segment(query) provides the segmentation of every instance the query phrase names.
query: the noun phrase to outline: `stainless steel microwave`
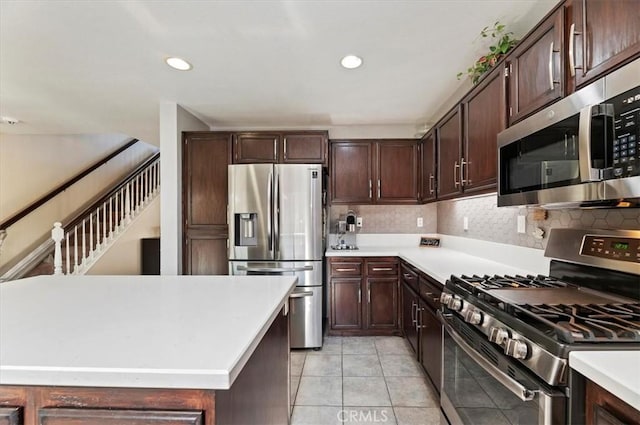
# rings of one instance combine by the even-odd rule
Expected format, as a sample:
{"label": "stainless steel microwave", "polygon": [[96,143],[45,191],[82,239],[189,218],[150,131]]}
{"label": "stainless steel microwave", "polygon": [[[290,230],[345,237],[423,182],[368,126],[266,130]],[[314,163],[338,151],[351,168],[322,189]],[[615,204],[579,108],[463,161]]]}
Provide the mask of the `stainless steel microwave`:
{"label": "stainless steel microwave", "polygon": [[551,208],[557,207],[640,206],[640,58],[581,89],[498,134],[498,206],[535,205]]}

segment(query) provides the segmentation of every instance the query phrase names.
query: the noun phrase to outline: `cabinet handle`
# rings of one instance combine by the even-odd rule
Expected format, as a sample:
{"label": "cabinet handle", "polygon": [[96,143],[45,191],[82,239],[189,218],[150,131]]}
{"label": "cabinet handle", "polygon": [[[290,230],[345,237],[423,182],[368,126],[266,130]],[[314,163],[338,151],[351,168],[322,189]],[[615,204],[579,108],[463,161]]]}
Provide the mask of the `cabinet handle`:
{"label": "cabinet handle", "polygon": [[432,194],[434,193],[435,189],[434,190],[434,185],[435,179],[433,174],[431,173],[430,172],[429,181],[429,193]]}
{"label": "cabinet handle", "polygon": [[390,267],[374,267],[373,266],[372,271],[391,271],[394,269]]}
{"label": "cabinet handle", "polygon": [[413,280],[414,278],[411,274],[407,273],[403,273],[403,277],[408,280]]}
{"label": "cabinet handle", "polygon": [[424,309],[418,307],[416,311],[417,311],[416,317],[417,315],[416,326],[416,331],[418,331],[423,327],[422,324],[422,311],[424,311]]}
{"label": "cabinet handle", "polygon": [[362,300],[361,293],[361,288],[358,288],[358,303],[360,304]]}
{"label": "cabinet handle", "polygon": [[370,178],[369,180],[369,199],[373,198],[372,197],[372,182]]}
{"label": "cabinet handle", "polygon": [[[569,62],[570,76],[575,77],[575,69],[581,69],[581,66],[576,66],[575,61],[575,47],[574,43],[576,35],[580,35],[583,33],[575,31],[575,23],[572,23],[570,27],[569,44],[568,51],[569,49]],[[583,10],[584,12],[584,5]]]}
{"label": "cabinet handle", "polygon": [[371,291],[369,287],[368,289],[368,302],[370,305],[371,301]]}
{"label": "cabinet handle", "polygon": [[457,178],[458,176],[458,170],[456,170],[460,168],[460,165],[458,165],[458,161],[456,160],[453,168],[454,182],[454,187],[458,188],[457,187],[461,184],[460,183]]}
{"label": "cabinet handle", "polygon": [[468,182],[464,178],[464,171],[465,165],[468,165],[464,158],[461,158],[460,171],[460,185],[465,187]]}
{"label": "cabinet handle", "polygon": [[560,84],[560,82],[558,81],[554,81],[553,74],[553,53],[558,51],[554,51],[554,43],[553,40],[550,44],[549,57],[549,61],[548,65],[549,69],[549,76],[550,90],[553,91],[554,89],[554,85],[556,84]]}
{"label": "cabinet handle", "polygon": [[356,270],[356,268],[337,268],[336,271],[341,272],[355,272]]}
{"label": "cabinet handle", "polygon": [[277,153],[277,138],[274,138],[273,144],[274,150],[274,157],[276,161],[278,160]]}
{"label": "cabinet handle", "polygon": [[411,310],[412,309],[411,315],[412,323],[415,324],[416,324],[417,321],[416,316],[416,309],[417,305],[414,300],[412,302]]}
{"label": "cabinet handle", "polygon": [[283,143],[283,159],[286,160],[287,158],[287,139],[285,136]]}
{"label": "cabinet handle", "polygon": [[380,179],[378,179],[377,184],[377,198],[380,199],[381,197],[381,183]]}

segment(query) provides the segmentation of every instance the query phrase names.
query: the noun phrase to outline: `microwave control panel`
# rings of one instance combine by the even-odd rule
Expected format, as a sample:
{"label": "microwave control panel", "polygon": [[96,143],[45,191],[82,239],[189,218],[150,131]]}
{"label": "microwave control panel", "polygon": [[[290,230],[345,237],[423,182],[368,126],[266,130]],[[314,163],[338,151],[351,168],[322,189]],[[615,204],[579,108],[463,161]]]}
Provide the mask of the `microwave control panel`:
{"label": "microwave control panel", "polygon": [[640,240],[635,238],[610,236],[590,235],[585,235],[580,252],[581,255],[585,255],[622,261],[633,262],[640,263]]}
{"label": "microwave control panel", "polygon": [[626,177],[640,175],[640,87],[637,87],[618,96],[612,100],[616,111],[614,123],[615,127],[615,136],[613,142],[613,171],[615,177]]}

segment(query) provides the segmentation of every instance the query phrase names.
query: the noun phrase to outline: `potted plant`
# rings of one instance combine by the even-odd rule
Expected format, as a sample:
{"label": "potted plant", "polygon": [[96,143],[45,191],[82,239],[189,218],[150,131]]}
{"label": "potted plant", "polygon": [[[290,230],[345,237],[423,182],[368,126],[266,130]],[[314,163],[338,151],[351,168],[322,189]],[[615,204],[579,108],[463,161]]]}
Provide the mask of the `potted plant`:
{"label": "potted plant", "polygon": [[[497,40],[496,43],[489,46],[489,53],[479,58],[466,72],[471,79],[473,84],[477,84],[481,77],[495,66],[498,61],[503,57],[520,41],[513,37],[513,32],[505,32],[505,25],[497,21],[492,28],[486,27],[480,33],[481,37],[485,38],[490,37]],[[466,73],[462,72],[457,74],[458,80]]]}

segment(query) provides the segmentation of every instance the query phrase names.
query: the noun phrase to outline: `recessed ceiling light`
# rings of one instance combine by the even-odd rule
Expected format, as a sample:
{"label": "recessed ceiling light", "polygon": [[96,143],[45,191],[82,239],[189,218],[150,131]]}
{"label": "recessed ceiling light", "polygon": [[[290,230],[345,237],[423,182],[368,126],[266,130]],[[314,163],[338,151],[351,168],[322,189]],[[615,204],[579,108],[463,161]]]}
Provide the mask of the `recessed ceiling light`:
{"label": "recessed ceiling light", "polygon": [[342,58],[340,62],[343,67],[349,69],[354,69],[360,67],[362,64],[362,58],[359,57],[355,55],[347,55]]}
{"label": "recessed ceiling light", "polygon": [[192,69],[192,65],[190,63],[183,59],[178,57],[170,57],[165,59],[165,62],[171,67],[178,70],[185,71],[190,70]]}

